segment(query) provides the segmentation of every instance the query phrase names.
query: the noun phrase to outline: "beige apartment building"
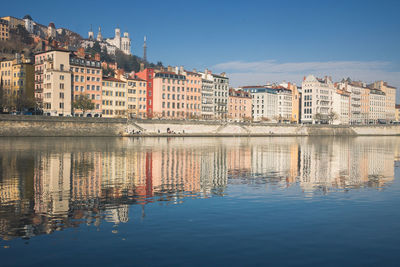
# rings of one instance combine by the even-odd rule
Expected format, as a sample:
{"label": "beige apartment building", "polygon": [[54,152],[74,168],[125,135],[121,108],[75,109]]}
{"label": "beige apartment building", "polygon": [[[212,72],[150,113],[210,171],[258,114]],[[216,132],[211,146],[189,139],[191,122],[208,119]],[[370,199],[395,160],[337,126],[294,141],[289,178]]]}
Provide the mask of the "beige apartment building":
{"label": "beige apartment building", "polygon": [[127,105],[127,84],[125,81],[110,77],[104,77],[102,84],[102,117],[111,118],[122,118],[126,117],[128,113]]}
{"label": "beige apartment building", "polygon": [[136,77],[132,78],[127,78],[127,95],[128,117],[131,118],[138,118],[142,119],[146,118],[146,91],[147,85],[146,81]]}
{"label": "beige apartment building", "polygon": [[371,124],[375,124],[380,123],[386,121],[388,112],[387,111],[387,106],[386,95],[383,91],[376,89],[370,89],[369,92],[369,102],[368,123]]}
{"label": "beige apartment building", "polygon": [[333,95],[333,112],[336,113],[337,117],[333,123],[336,124],[349,124],[350,122],[350,95],[351,93],[344,90],[336,90],[336,91]]}
{"label": "beige apartment building", "polygon": [[387,82],[381,81],[377,81],[370,85],[371,88],[380,90],[385,93],[386,98],[385,101],[386,114],[384,119],[389,123],[390,122],[395,121],[395,114],[396,94],[396,88],[387,84]]}
{"label": "beige apartment building", "polygon": [[72,94],[71,89],[70,52],[62,49],[55,49],[48,51],[39,53],[35,55],[35,94],[39,103],[42,105],[44,114],[50,116],[72,116],[71,97]]}

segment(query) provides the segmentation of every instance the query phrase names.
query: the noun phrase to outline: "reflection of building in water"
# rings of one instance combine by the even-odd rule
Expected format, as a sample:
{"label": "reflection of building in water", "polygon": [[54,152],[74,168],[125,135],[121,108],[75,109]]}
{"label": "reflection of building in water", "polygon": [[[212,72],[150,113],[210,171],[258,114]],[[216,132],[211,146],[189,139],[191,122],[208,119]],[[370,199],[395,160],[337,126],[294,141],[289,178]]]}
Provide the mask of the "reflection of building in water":
{"label": "reflection of building in water", "polygon": [[71,168],[71,153],[60,153],[62,154],[40,155],[37,159],[37,166],[35,166],[34,184],[35,188],[35,212],[40,214],[55,215],[67,215],[70,207],[69,206],[71,187],[71,174],[70,176]]}
{"label": "reflection of building in water", "polygon": [[128,222],[129,218],[129,206],[127,205],[120,205],[120,206],[108,208],[106,207],[105,215],[105,219],[107,222],[111,222],[115,224],[124,223]]}
{"label": "reflection of building in water", "polygon": [[72,155],[72,166],[71,170],[72,176],[72,191],[71,201],[84,201],[90,199],[96,199],[101,197],[101,190],[102,160],[100,152],[78,152],[73,154]]}
{"label": "reflection of building in water", "polygon": [[251,171],[251,149],[249,145],[248,144],[246,145],[242,145],[238,146],[230,147],[227,148],[227,165],[228,173],[229,177],[233,177],[246,175],[250,173]]}
{"label": "reflection of building in water", "polygon": [[202,193],[210,193],[213,189],[218,191],[217,193],[222,193],[220,191],[224,190],[227,184],[228,179],[227,158],[227,154],[226,147],[219,144],[218,146],[212,147],[203,148],[202,151],[200,170],[200,185]]}
{"label": "reflection of building in water", "polygon": [[295,181],[298,174],[298,158],[299,150],[297,140],[292,138],[293,139],[281,139],[277,140],[273,139],[268,139],[263,145],[253,144],[251,148],[251,166],[252,175],[258,177],[282,179],[281,182],[285,184]]}
{"label": "reflection of building in water", "polygon": [[135,195],[143,197],[151,196],[151,192],[148,188],[152,186],[151,176],[146,175],[148,174],[147,170],[152,169],[148,165],[150,164],[151,156],[151,152],[147,152],[142,150],[136,150],[132,151],[127,151],[127,172],[128,180],[134,185]]}
{"label": "reflection of building in water", "polygon": [[201,156],[197,149],[193,147],[186,147],[188,148],[170,146],[166,146],[159,150],[153,151],[151,160],[152,162],[152,181],[154,193],[173,192],[185,191],[188,192],[200,192],[200,170]]}
{"label": "reflection of building in water", "polygon": [[364,139],[360,138],[338,139],[317,138],[312,141],[307,139],[301,146],[300,169],[300,174],[299,181],[302,188],[307,191],[312,191],[319,188],[325,191],[331,188],[344,188],[365,186],[375,186],[380,187],[385,183],[394,179],[394,155],[390,145],[381,141],[377,142],[371,139]]}
{"label": "reflection of building in water", "polygon": [[0,205],[4,206],[5,205],[10,205],[16,202],[20,201],[21,197],[20,186],[20,179],[17,178],[16,157],[9,157],[6,155],[2,156],[0,159]]}
{"label": "reflection of building in water", "polygon": [[29,237],[85,223],[97,226],[103,221],[111,222],[116,224],[128,221],[130,205],[161,201],[177,202],[187,196],[198,196],[223,193],[230,179],[231,185],[243,178],[248,185],[250,180],[285,186],[298,184],[304,191],[311,192],[318,190],[328,191],[333,188],[349,188],[365,186],[380,187],[394,179],[394,157],[398,158],[400,143],[399,139],[347,138],[298,138],[184,139],[179,138],[167,139],[125,139],[108,144],[93,143],[87,147],[79,143],[79,148],[71,148],[69,141],[61,141],[61,147],[54,149],[55,144],[51,143],[47,151],[42,147],[52,141],[39,142],[35,145],[43,150],[28,149],[22,152],[12,146],[4,150],[5,144],[0,141],[0,236],[4,239],[20,236]]}

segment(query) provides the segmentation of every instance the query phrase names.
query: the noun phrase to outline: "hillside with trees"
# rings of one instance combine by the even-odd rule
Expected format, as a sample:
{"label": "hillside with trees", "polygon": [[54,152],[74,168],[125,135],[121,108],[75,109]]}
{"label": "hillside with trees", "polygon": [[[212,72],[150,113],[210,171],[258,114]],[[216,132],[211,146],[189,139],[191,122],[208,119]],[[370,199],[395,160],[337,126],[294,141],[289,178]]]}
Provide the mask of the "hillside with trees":
{"label": "hillside with trees", "polygon": [[[127,72],[133,71],[138,72],[140,69],[140,64],[143,63],[145,67],[158,68],[163,67],[163,65],[160,61],[156,64],[149,62],[145,61],[141,58],[137,56],[133,55],[127,55],[122,52],[123,51],[117,50],[114,56],[107,53],[107,51],[102,50],[100,44],[96,41],[92,47],[86,49],[86,52],[93,55],[99,52],[101,61],[112,63],[117,63],[118,67],[123,69]],[[106,70],[105,73],[111,72],[111,70]]]}

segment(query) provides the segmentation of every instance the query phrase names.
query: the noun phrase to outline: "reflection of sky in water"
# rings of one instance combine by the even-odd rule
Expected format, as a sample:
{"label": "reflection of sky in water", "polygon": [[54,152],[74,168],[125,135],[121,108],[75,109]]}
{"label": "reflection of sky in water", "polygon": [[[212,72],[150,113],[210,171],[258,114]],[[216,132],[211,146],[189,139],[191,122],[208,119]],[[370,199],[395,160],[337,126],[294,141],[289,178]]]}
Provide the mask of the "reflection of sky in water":
{"label": "reflection of sky in water", "polygon": [[[147,240],[158,240],[163,236],[183,245],[184,234],[191,235],[205,242],[199,251],[206,249],[208,242],[214,241],[216,251],[226,238],[237,239],[239,243],[233,246],[239,250],[252,247],[252,243],[244,245],[239,238],[266,242],[264,234],[268,232],[272,241],[288,248],[293,245],[281,243],[279,235],[291,239],[296,235],[313,236],[313,219],[322,224],[314,225],[316,232],[326,231],[325,235],[337,235],[342,231],[363,237],[354,223],[362,227],[365,222],[380,224],[373,220],[378,214],[372,214],[368,207],[373,207],[388,223],[386,231],[398,232],[400,228],[392,226],[387,218],[390,211],[392,219],[399,217],[399,211],[393,213],[393,204],[398,202],[399,185],[394,178],[399,155],[400,139],[393,137],[315,138],[151,138],[146,139],[92,138],[50,138],[0,139],[0,234],[2,238],[0,256],[9,247],[14,249],[22,244],[16,237],[28,238],[31,249],[33,242],[46,246],[51,241],[39,237],[49,233],[60,246],[76,245],[75,239],[84,239],[87,244],[76,246],[85,249],[93,249],[99,245],[86,240],[103,238],[114,245],[121,246],[120,241],[125,241],[135,248],[139,242],[153,247],[158,251],[163,243],[149,245]],[[301,224],[284,231],[281,225],[289,225],[288,218]],[[241,236],[241,232],[249,227],[260,230],[260,236],[250,230],[244,231],[251,236]],[[188,252],[194,254],[195,244],[186,244]],[[316,246],[322,237],[314,238],[310,245]],[[276,227],[278,231],[266,230],[265,226]],[[164,250],[172,249],[175,245],[166,244]],[[168,264],[181,262],[170,258]],[[346,224],[341,226],[340,218],[344,218]],[[203,232],[194,232],[197,226]],[[212,233],[220,238],[213,240]]]}

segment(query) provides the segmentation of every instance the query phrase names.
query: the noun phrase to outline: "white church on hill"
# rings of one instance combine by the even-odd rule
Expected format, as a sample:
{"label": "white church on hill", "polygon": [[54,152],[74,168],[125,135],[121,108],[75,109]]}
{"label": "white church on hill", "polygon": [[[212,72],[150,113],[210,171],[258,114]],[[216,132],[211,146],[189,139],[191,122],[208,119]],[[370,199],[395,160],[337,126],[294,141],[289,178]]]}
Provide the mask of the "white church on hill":
{"label": "white church on hill", "polygon": [[122,37],[121,34],[121,30],[118,28],[115,29],[115,34],[114,38],[109,38],[103,39],[103,37],[101,33],[101,27],[99,27],[99,30],[96,39],[94,37],[94,33],[91,28],[88,34],[88,39],[85,39],[82,44],[84,48],[91,47],[92,47],[96,41],[98,41],[102,49],[106,48],[108,53],[114,55],[117,49],[121,50],[124,54],[131,55],[131,40],[128,32],[124,32]]}

